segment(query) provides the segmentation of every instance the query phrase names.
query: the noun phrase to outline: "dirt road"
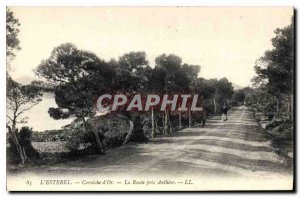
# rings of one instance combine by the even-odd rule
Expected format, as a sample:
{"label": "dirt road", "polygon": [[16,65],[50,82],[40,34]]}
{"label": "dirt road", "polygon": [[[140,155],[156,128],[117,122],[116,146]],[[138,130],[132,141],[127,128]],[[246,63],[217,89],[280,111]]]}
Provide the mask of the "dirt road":
{"label": "dirt road", "polygon": [[120,175],[124,174],[137,175],[141,174],[178,175],[182,174],[189,175],[194,175],[241,176],[273,176],[283,174],[290,174],[291,170],[284,159],[278,156],[274,151],[265,137],[264,132],[260,129],[251,112],[247,107],[241,106],[230,110],[228,114],[228,121],[221,121],[219,116],[208,120],[205,128],[196,127],[194,128],[187,128],[171,136],[156,138],[154,141],[142,144],[130,143],[125,146],[109,150],[105,156],[100,156],[82,161],[83,160],[74,161],[59,165],[52,166],[48,170],[53,172],[58,171],[82,173],[105,174],[116,174]]}
{"label": "dirt road", "polygon": [[[60,163],[53,165],[47,165],[29,168],[25,168],[21,171],[8,175],[8,184],[10,189],[15,190],[111,190],[153,190],[260,190],[272,189],[270,190],[291,189],[293,184],[292,168],[286,160],[276,154],[265,136],[264,131],[260,129],[251,112],[247,107],[242,106],[231,109],[228,113],[228,121],[221,121],[219,116],[209,119],[205,128],[197,127],[185,129],[170,136],[161,137],[147,143],[130,143],[124,146],[109,150],[105,156],[92,156],[82,159]],[[43,179],[73,180],[72,184],[53,187],[52,185],[40,185]],[[113,185],[98,185],[96,180],[105,180],[114,181]],[[157,181],[155,185],[149,186],[145,182],[153,180]],[[133,184],[126,185],[126,180],[135,181],[139,184]],[[194,184],[185,184],[185,181],[192,181]],[[32,186],[27,185],[28,180],[32,182]],[[164,185],[158,184],[160,180]]]}

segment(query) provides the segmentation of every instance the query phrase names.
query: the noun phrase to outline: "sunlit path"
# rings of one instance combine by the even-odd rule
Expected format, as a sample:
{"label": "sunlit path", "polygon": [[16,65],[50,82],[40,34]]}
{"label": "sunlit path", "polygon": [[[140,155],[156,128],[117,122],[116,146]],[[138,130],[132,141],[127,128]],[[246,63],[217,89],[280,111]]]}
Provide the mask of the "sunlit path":
{"label": "sunlit path", "polygon": [[[124,181],[124,179],[139,180],[143,179],[170,180],[182,181],[190,178],[195,183],[195,187],[206,190],[207,188],[216,189],[253,189],[266,188],[271,189],[290,188],[293,181],[293,170],[287,160],[277,155],[274,151],[264,133],[259,127],[253,116],[252,112],[247,107],[237,107],[231,109],[228,113],[228,121],[222,121],[220,117],[213,117],[207,121],[207,125],[203,128],[199,127],[187,128],[181,131],[168,136],[159,137],[148,143],[128,143],[127,145],[108,150],[106,155],[93,155],[82,158],[76,158],[75,160],[49,165],[35,166],[19,172],[12,177],[14,182],[22,180],[23,177],[35,177],[40,180],[46,177],[55,179],[59,178],[63,179],[73,177],[77,180],[92,180],[104,178]],[[161,186],[156,189],[160,190]]]}
{"label": "sunlit path", "polygon": [[[130,143],[125,146],[109,150],[105,156],[98,156],[87,161],[78,160],[62,164],[58,164],[52,167],[46,166],[47,170],[53,173],[63,171],[66,173],[89,173],[105,175],[113,174],[124,175],[129,173],[132,175],[149,174],[168,175],[181,174],[199,176],[221,175],[228,176],[277,176],[291,174],[291,169],[287,167],[285,160],[277,155],[266,138],[264,132],[260,129],[251,112],[247,107],[242,106],[231,109],[228,114],[228,121],[222,121],[220,117],[214,117],[208,120],[205,128],[196,127],[192,128],[187,128],[171,136],[160,137],[155,139],[151,142],[139,144],[137,143]],[[40,169],[44,169],[42,165]]]}

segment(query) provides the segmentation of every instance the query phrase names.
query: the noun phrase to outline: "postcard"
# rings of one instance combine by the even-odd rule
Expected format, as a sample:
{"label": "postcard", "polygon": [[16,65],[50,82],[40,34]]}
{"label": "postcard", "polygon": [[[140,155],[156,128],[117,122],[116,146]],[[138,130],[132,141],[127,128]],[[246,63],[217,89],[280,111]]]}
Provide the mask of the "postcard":
{"label": "postcard", "polygon": [[294,190],[295,70],[295,52],[294,7],[288,7],[70,7],[10,7],[6,8],[6,55],[7,59],[6,74],[6,123],[7,191],[251,191],[290,191]]}

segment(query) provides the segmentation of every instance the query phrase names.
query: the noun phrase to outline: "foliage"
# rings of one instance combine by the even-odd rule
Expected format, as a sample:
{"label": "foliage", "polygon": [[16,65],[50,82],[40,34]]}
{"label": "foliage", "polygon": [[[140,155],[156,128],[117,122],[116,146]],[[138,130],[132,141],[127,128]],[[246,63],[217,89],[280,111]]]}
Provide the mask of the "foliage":
{"label": "foliage", "polygon": [[37,87],[33,85],[22,85],[16,82],[10,77],[7,80],[7,92],[6,90],[7,106],[8,112],[7,117],[9,120],[8,124],[15,128],[16,124],[19,123],[24,123],[26,122],[26,118],[21,118],[22,114],[26,111],[30,110],[30,109],[41,101],[42,93],[42,91]]}
{"label": "foliage", "polygon": [[232,84],[225,78],[221,78],[220,80],[214,79],[210,79],[198,78],[196,89],[197,93],[203,96],[206,102],[205,106],[207,114],[215,114],[220,112],[220,108],[225,104],[228,104],[234,92]]}
{"label": "foliage", "polygon": [[[21,132],[17,132],[17,139],[19,143],[23,150],[25,150],[26,156],[26,161],[31,160],[35,161],[36,160],[40,158],[40,156],[38,152],[34,149],[31,143],[32,141],[32,128],[26,127],[22,127],[20,131]],[[9,138],[8,141],[9,146],[7,149],[7,158],[9,163],[13,164],[17,164],[22,162],[18,148],[12,138]]]}
{"label": "foliage", "polygon": [[112,83],[112,79],[114,75],[114,72],[110,66],[104,61],[99,59],[95,54],[86,51],[78,50],[73,44],[67,43],[55,48],[52,52],[50,57],[42,62],[35,71],[38,76],[44,78],[49,82],[53,84],[54,88],[55,100],[58,106],[58,109],[51,108],[49,111],[50,115],[55,118],[67,118],[67,114],[58,114],[63,112],[63,109],[68,109],[68,116],[75,116],[79,118],[85,117],[93,115],[92,109],[97,96],[104,92],[108,92]]}
{"label": "foliage", "polygon": [[[13,156],[13,163],[20,163],[24,164],[28,159],[35,157],[39,157],[37,153],[31,145],[30,137],[31,129],[27,128],[22,128],[18,134],[17,124],[24,123],[26,122],[26,116],[23,114],[41,101],[42,92],[40,88],[35,86],[32,82],[30,85],[22,85],[14,81],[7,71],[6,86],[7,86],[6,93],[6,98],[7,118],[6,127],[8,130],[8,143],[10,144],[10,148],[7,149],[7,153],[9,156]],[[6,11],[6,45],[7,65],[9,69],[10,62],[15,56],[15,51],[20,50],[18,37],[20,24],[18,19],[15,18],[13,12],[8,9]]]}
{"label": "foliage", "polygon": [[119,91],[123,91],[132,92],[140,90],[146,88],[147,76],[148,72],[144,72],[151,69],[148,60],[146,60],[146,56],[145,52],[139,52],[133,52],[127,53],[120,57],[118,61],[117,63],[116,61],[116,73],[115,82],[116,84],[115,89]]}
{"label": "foliage", "polygon": [[19,38],[18,40],[19,28],[20,24],[18,19],[16,18],[11,10],[7,8],[6,13],[6,47],[7,63],[15,57],[15,50],[19,50],[21,49],[19,46]]}
{"label": "foliage", "polygon": [[294,16],[290,25],[284,28],[280,29],[279,28],[274,31],[275,37],[271,39],[273,47],[271,50],[266,51],[263,57],[259,58],[256,62],[255,69],[257,76],[254,77],[252,81],[254,88],[247,92],[245,100],[248,104],[252,105],[255,113],[260,112],[270,120],[270,124],[267,124],[266,128],[271,137],[271,143],[277,150],[277,152],[286,156],[289,151],[292,151],[293,127],[294,83],[295,57],[294,56],[295,49],[294,42]]}
{"label": "foliage", "polygon": [[293,89],[293,73],[295,64],[294,59],[294,20],[292,17],[292,23],[288,26],[282,29],[276,29],[275,32],[276,36],[272,40],[273,49],[265,52],[265,55],[258,60],[255,67],[256,72],[260,78],[267,80],[266,87],[268,91],[274,95],[282,94],[288,94],[292,93]]}
{"label": "foliage", "polygon": [[[49,115],[55,119],[68,118],[70,115],[82,119],[85,132],[87,125],[85,123],[85,118],[89,118],[95,115],[94,107],[97,97],[102,94],[110,91],[113,83],[112,79],[114,78],[115,72],[111,66],[104,61],[100,59],[93,53],[86,51],[80,50],[74,45],[70,43],[66,43],[54,48],[50,56],[47,60],[43,60],[35,71],[38,76],[45,79],[54,86],[55,101],[59,108],[49,108]],[[98,144],[99,152],[102,152],[103,148],[100,143],[102,143],[97,132],[93,131]],[[68,112],[64,114],[64,110]]]}
{"label": "foliage", "polygon": [[[94,117],[86,122],[90,125],[86,132],[82,132],[83,125],[81,124],[74,125],[70,127],[72,131],[70,138],[67,143],[67,147],[70,148],[73,153],[87,150],[83,150],[87,148],[90,152],[92,148],[97,150],[97,143],[94,136],[92,131],[90,129],[96,130],[99,134],[101,139],[103,137],[103,142],[106,146],[111,148],[122,145],[123,142],[129,129],[129,124],[127,118],[121,116],[110,114],[106,114],[108,115]],[[80,148],[84,144],[89,145],[84,148]]]}
{"label": "foliage", "polygon": [[[102,150],[104,146],[112,144],[116,146],[120,145],[123,139],[125,144],[127,139],[134,141],[143,141],[149,139],[149,130],[155,126],[158,127],[162,126],[172,132],[175,126],[172,122],[177,114],[167,112],[160,114],[157,112],[153,112],[154,121],[150,124],[150,114],[141,115],[137,112],[120,111],[112,115],[123,116],[126,121],[133,124],[132,132],[124,129],[125,127],[116,129],[114,132],[104,132],[104,125],[100,129],[98,123],[94,125],[94,120],[98,119],[95,112],[95,102],[98,96],[104,93],[123,93],[127,94],[144,93],[155,93],[159,94],[172,93],[189,93],[193,92],[198,93],[207,92],[210,99],[218,94],[217,102],[221,103],[225,99],[230,99],[233,92],[232,84],[226,79],[215,80],[213,86],[207,91],[206,87],[210,87],[209,82],[197,79],[200,71],[200,66],[183,63],[180,57],[172,54],[170,55],[162,54],[155,59],[155,67],[151,68],[144,52],[140,51],[136,52],[130,52],[123,55],[116,60],[113,59],[107,62],[100,59],[93,53],[77,49],[76,46],[70,43],[66,43],[54,48],[50,56],[47,60],[43,60],[35,71],[38,76],[45,79],[53,87],[57,108],[51,107],[48,112],[51,117],[55,119],[61,119],[68,118],[72,116],[82,121],[79,127],[74,128],[76,138],[70,139],[70,143],[74,150],[81,143],[91,142],[93,148],[97,142],[99,148]],[[98,120],[111,129],[114,125],[104,120],[104,115],[103,118]],[[191,114],[182,114],[183,120],[187,117],[191,118]],[[123,135],[126,134],[125,141]],[[165,120],[158,121],[160,118]]]}
{"label": "foliage", "polygon": [[7,121],[6,125],[11,142],[13,142],[16,149],[23,164],[26,162],[26,149],[22,148],[23,146],[19,140],[18,135],[17,124],[26,123],[26,117],[23,116],[23,114],[41,101],[42,93],[40,89],[33,85],[22,85],[14,81],[12,78],[8,77],[7,80],[6,102],[7,108],[7,114],[6,116],[8,121]]}
{"label": "foliage", "polygon": [[232,96],[232,100],[236,102],[244,102],[245,98],[245,94],[243,90],[236,90]]}
{"label": "foliage", "polygon": [[292,18],[292,23],[288,26],[284,28],[280,29],[279,28],[274,31],[275,36],[272,40],[273,49],[266,51],[264,56],[257,60],[255,67],[256,74],[258,75],[253,78],[253,84],[256,89],[253,93],[252,100],[255,100],[255,103],[264,105],[261,107],[265,112],[276,111],[274,118],[278,118],[283,116],[288,113],[289,119],[293,120],[293,98],[294,70],[295,65],[294,58],[294,18]]}

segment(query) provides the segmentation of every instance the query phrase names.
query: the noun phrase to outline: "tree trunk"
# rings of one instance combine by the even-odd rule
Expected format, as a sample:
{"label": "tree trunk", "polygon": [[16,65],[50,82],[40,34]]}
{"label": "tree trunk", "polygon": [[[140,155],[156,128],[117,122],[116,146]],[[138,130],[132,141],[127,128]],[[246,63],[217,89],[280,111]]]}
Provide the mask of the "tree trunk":
{"label": "tree trunk", "polygon": [[164,124],[164,134],[167,134],[168,132],[168,117],[167,110],[165,110],[165,112],[164,119],[165,117]]}
{"label": "tree trunk", "polygon": [[170,118],[170,114],[168,113],[169,129],[170,133],[173,133],[174,132],[172,123]]}
{"label": "tree trunk", "polygon": [[276,120],[278,118],[280,109],[279,102],[279,100],[275,95],[274,98],[276,101],[276,111],[273,118],[272,117],[272,121]]}
{"label": "tree trunk", "polygon": [[289,113],[290,117],[290,120],[293,121],[294,117],[293,118],[294,114],[293,111],[294,113],[294,98],[292,93],[290,96],[290,115]]}
{"label": "tree trunk", "polygon": [[24,158],[24,164],[27,159],[25,148],[26,147],[22,147],[22,154]]}
{"label": "tree trunk", "polygon": [[188,117],[189,115],[189,127],[193,126],[192,125],[192,121],[191,110],[190,108],[189,110],[188,113],[189,111]]}
{"label": "tree trunk", "polygon": [[155,130],[155,125],[154,112],[153,107],[151,110],[151,115],[152,121],[151,119],[152,127],[151,137],[153,140],[154,136]]}
{"label": "tree trunk", "polygon": [[[103,153],[104,152],[104,148],[99,136],[98,131],[95,131],[95,130],[91,128],[96,140],[97,145],[98,149],[99,154],[100,153]],[[82,118],[84,131],[84,132],[88,131],[86,129],[87,127],[86,122],[84,117]]]}
{"label": "tree trunk", "polygon": [[216,101],[214,97],[213,101],[214,109],[214,114],[218,113],[217,112]]}
{"label": "tree trunk", "polygon": [[124,146],[128,141],[129,141],[134,129],[134,124],[132,120],[129,120],[130,127],[126,137],[123,143]]}
{"label": "tree trunk", "polygon": [[165,132],[165,115],[164,117],[165,114],[163,112],[162,117],[162,123],[163,127],[162,130],[164,134]]}
{"label": "tree trunk", "polygon": [[98,148],[98,152],[100,153],[104,153],[105,151],[104,152],[105,149],[103,143],[102,143],[100,138],[99,135],[98,131],[94,131],[93,129],[93,131],[96,141]]}
{"label": "tree trunk", "polygon": [[17,138],[15,126],[10,127],[10,126],[7,125],[6,127],[8,128],[10,136],[14,144],[15,145],[21,160],[21,163],[24,164],[25,164],[26,160],[26,154],[24,148],[22,148]]}
{"label": "tree trunk", "polygon": [[179,111],[179,129],[182,129],[182,122],[181,111]]}
{"label": "tree trunk", "polygon": [[156,133],[158,129],[159,133],[160,131],[158,125],[158,120],[156,118],[155,122],[155,126],[157,130],[156,129]]}

